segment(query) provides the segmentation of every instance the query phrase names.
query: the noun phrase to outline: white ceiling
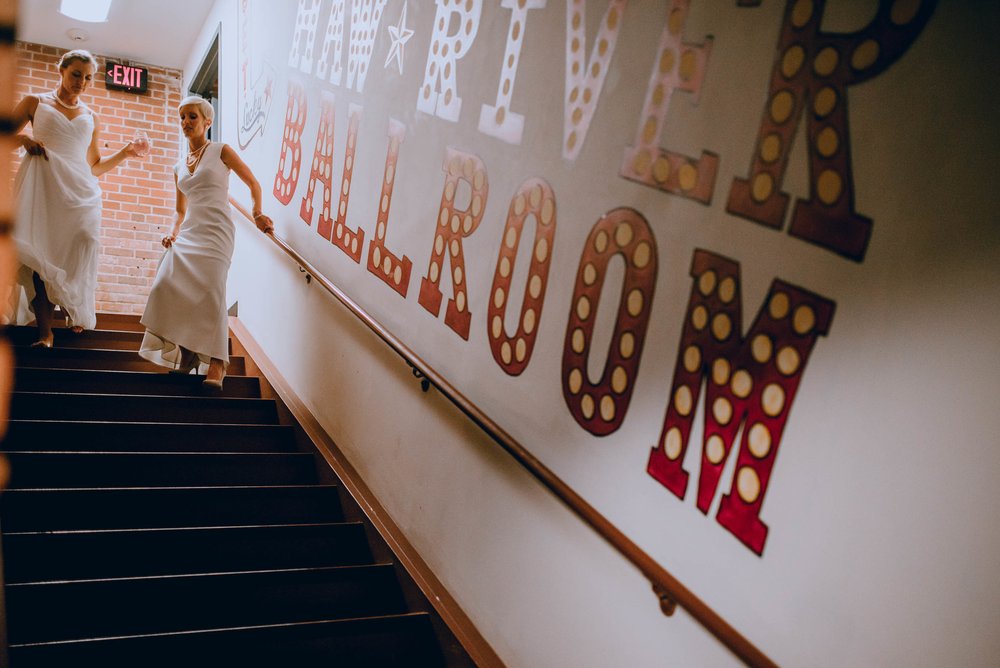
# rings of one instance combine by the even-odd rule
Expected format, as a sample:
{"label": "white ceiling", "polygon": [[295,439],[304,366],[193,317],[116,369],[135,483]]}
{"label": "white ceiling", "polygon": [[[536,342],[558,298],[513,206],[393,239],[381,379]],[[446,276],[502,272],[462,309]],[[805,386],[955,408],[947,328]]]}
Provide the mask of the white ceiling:
{"label": "white ceiling", "polygon": [[[140,63],[180,69],[185,65],[194,42],[213,4],[213,0],[113,0],[106,23],[89,23],[71,19],[58,12],[60,0],[20,0],[17,39],[24,41],[48,45],[64,49],[83,48],[97,54],[115,57]],[[75,41],[66,34],[70,29],[79,29],[89,34],[87,41]]]}

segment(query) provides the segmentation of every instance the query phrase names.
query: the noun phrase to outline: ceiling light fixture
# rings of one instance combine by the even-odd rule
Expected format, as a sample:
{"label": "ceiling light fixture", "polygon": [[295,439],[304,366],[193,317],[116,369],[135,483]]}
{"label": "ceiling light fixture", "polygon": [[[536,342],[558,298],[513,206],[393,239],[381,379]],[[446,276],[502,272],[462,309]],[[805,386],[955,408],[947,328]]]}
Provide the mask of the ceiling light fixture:
{"label": "ceiling light fixture", "polygon": [[59,12],[66,16],[80,21],[97,23],[102,22],[106,22],[112,0],[61,0]]}
{"label": "ceiling light fixture", "polygon": [[66,35],[75,42],[84,42],[89,39],[89,35],[86,31],[77,28],[73,28],[66,31]]}

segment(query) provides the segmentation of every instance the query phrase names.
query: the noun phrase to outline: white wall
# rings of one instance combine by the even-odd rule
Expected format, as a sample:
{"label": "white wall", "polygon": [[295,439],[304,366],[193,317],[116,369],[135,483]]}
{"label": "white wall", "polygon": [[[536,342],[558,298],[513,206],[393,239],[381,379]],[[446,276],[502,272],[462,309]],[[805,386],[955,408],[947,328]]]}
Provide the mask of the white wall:
{"label": "white wall", "polygon": [[666,619],[645,580],[554,499],[434,390],[424,395],[408,367],[314,285],[310,287],[279,251],[246,226],[240,226],[237,257],[230,274],[231,290],[239,299],[240,317],[310,406],[414,545],[501,657],[510,666],[586,666],[733,665],[729,653],[682,612]]}
{"label": "white wall", "polygon": [[[939,7],[916,44],[886,74],[850,90],[851,134],[857,208],[877,222],[865,261],[858,265],[749,222],[737,223],[723,211],[728,186],[719,186],[711,207],[664,199],[617,179],[573,183],[581,175],[545,155],[523,169],[510,161],[521,153],[477,137],[473,120],[452,127],[378,97],[394,79],[380,68],[388,43],[381,32],[398,18],[403,2],[387,3],[364,99],[367,109],[385,103],[408,124],[425,177],[410,176],[393,225],[416,228],[403,244],[415,261],[410,296],[404,301],[328,246],[320,248],[297,214],[306,176],[287,209],[267,199],[279,230],[477,401],[617,525],[777,662],[784,665],[987,665],[1000,651],[998,494],[1000,413],[995,391],[1000,365],[998,197],[992,163],[1000,148],[994,122],[997,8]],[[433,392],[423,395],[407,368],[256,234],[241,225],[229,289],[249,329],[268,352],[497,652],[510,666],[730,666],[734,658],[683,613],[664,619],[645,581]],[[694,509],[697,446],[686,462],[692,478],[686,500],[680,502],[644,473],[663,415],[690,281],[686,272],[695,246],[741,261],[746,328],[775,275],[832,299],[838,306],[829,336],[819,340],[801,385],[763,515],[771,530],[763,558],[752,554],[714,521]],[[546,308],[547,328],[530,371],[515,380],[494,369],[480,329],[466,345],[415,303],[430,241],[420,222],[434,218],[445,143],[491,157],[497,194],[488,211],[493,241],[513,186],[528,174],[541,173],[562,192],[564,246]],[[576,255],[601,206],[636,205],[656,226],[662,261],[648,347],[628,422],[612,437],[597,439],[577,428],[562,406],[557,377]],[[689,153],[708,146],[721,153],[720,185],[746,174],[765,91],[737,89],[741,78],[767,81],[781,6],[749,9],[694,7],[685,31],[693,41],[715,32],[713,73],[728,72],[727,86],[706,86],[698,109],[678,95],[670,113],[678,143]],[[613,167],[632,134],[645,83],[623,78],[623,65],[609,76],[609,87],[624,101],[621,119],[605,104],[587,149],[608,155]],[[215,27],[222,21],[222,113],[235,115],[237,2],[218,0],[186,70],[192,74]],[[384,125],[362,125],[368,156],[359,158],[350,221],[373,235],[372,178],[359,165],[378,172],[384,159]],[[246,155],[269,194],[279,147],[287,67],[277,58],[272,127]],[[463,89],[468,116],[495,95],[494,58],[470,55],[488,80]],[[626,13],[622,39],[631,62],[646,53],[660,25],[632,21]],[[560,52],[565,8],[551,1],[534,25]],[[478,40],[500,50],[507,13],[487,7]],[[326,86],[339,96],[334,184],[339,184],[348,91]],[[808,190],[803,150],[792,157],[786,189],[802,197]],[[476,281],[487,286],[496,247],[483,241]],[[427,35],[416,36],[405,66],[420,71],[427,53]],[[274,20],[270,48],[287,55],[291,27]],[[561,133],[560,122],[528,116],[545,127],[533,139]],[[849,31],[866,23],[849,13],[830,31]],[[318,83],[313,82],[313,113],[304,136],[315,137]],[[411,27],[434,12],[410,2]],[[554,84],[522,71],[532,92]],[[483,319],[487,287],[472,308]],[[305,166],[312,152],[312,140],[303,141]],[[730,466],[719,489],[729,491]]]}

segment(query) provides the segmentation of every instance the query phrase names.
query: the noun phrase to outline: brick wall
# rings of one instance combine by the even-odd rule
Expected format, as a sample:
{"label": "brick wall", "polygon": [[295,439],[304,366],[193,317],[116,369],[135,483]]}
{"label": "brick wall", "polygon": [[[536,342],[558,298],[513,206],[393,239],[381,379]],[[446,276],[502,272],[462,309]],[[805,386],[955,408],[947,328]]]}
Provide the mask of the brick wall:
{"label": "brick wall", "polygon": [[[144,158],[131,158],[100,178],[103,195],[103,213],[97,299],[97,312],[141,314],[158,261],[164,250],[158,242],[173,224],[175,198],[172,166],[178,161],[179,132],[176,108],[181,98],[181,70],[149,66],[148,91],[144,95],[106,89],[104,82],[104,57],[95,53],[99,66],[94,83],[80,98],[98,115],[101,124],[100,147],[103,155],[116,151],[140,129],[146,131],[151,143],[151,152]],[[19,59],[17,97],[54,90],[59,80],[57,62],[64,49],[18,42]]]}

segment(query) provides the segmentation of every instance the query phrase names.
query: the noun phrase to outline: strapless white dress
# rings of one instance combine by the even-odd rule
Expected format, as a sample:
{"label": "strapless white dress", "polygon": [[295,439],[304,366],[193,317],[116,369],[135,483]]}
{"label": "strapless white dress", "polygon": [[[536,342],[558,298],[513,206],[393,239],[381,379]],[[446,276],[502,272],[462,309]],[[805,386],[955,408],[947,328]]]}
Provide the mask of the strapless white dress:
{"label": "strapless white dress", "polygon": [[89,110],[70,120],[52,106],[39,102],[32,123],[32,138],[44,144],[48,159],[38,156],[25,155],[16,176],[17,219],[13,235],[20,260],[12,300],[13,318],[19,325],[34,319],[31,301],[36,294],[31,274],[37,273],[45,285],[49,300],[67,313],[67,324],[92,329],[96,326],[96,294],[98,261],[100,248],[101,190],[86,157],[94,128],[94,119]]}
{"label": "strapless white dress", "polygon": [[198,354],[200,373],[205,373],[211,357],[228,363],[228,317],[226,301],[226,283],[235,241],[235,228],[230,216],[228,196],[229,170],[220,158],[224,144],[212,142],[205,150],[194,174],[190,174],[183,160],[175,166],[178,187],[187,199],[187,211],[177,238],[161,258],[141,321],[146,330],[139,353],[143,357],[158,364],[173,368],[178,367],[181,346]]}

